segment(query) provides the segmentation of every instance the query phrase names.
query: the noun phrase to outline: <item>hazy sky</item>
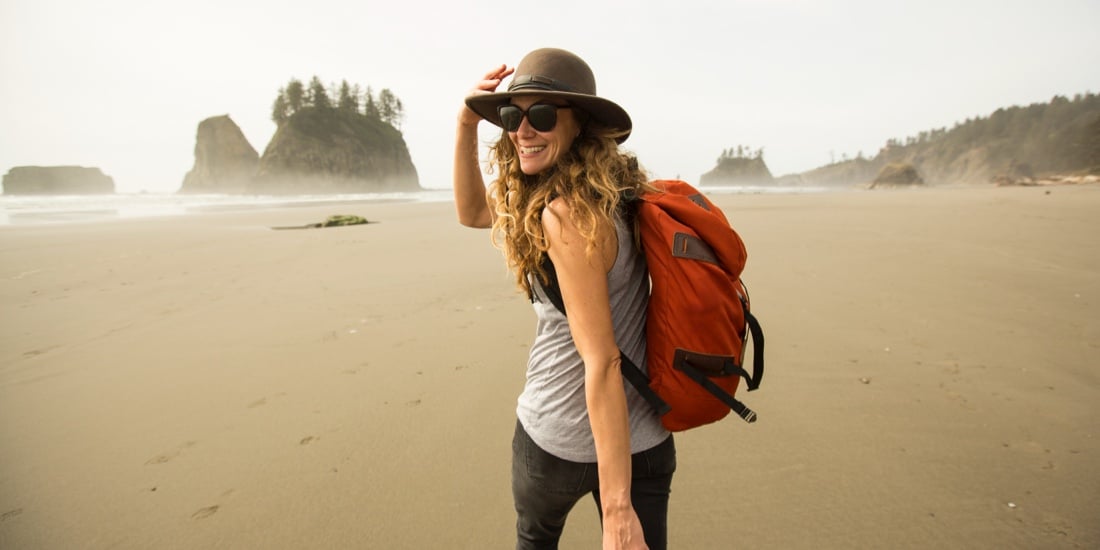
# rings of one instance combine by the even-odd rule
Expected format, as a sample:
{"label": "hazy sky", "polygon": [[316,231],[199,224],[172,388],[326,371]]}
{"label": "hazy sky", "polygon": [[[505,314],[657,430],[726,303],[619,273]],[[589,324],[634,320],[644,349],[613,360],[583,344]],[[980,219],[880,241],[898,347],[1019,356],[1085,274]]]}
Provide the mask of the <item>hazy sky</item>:
{"label": "hazy sky", "polygon": [[[406,108],[405,138],[424,187],[449,187],[454,121],[468,88],[495,63],[515,64],[530,49],[552,45],[576,52],[594,68],[600,94],[621,104],[633,116],[635,131],[626,144],[655,176],[696,180],[712,167],[723,149],[741,144],[764,148],[766,161],[775,176],[807,170],[860,151],[871,156],[887,141],[991,112],[999,107],[1049,101],[1051,96],[1100,91],[1100,0],[930,0],[907,2],[880,0],[762,0],[602,2],[596,0],[547,2],[412,0],[363,1],[139,0],[0,0],[0,174],[18,165],[96,165],[115,178],[119,191],[175,191],[192,165],[196,127],[206,117],[229,114],[260,153],[275,130],[269,111],[277,90],[293,77],[393,89]],[[497,135],[484,124],[483,140]]]}

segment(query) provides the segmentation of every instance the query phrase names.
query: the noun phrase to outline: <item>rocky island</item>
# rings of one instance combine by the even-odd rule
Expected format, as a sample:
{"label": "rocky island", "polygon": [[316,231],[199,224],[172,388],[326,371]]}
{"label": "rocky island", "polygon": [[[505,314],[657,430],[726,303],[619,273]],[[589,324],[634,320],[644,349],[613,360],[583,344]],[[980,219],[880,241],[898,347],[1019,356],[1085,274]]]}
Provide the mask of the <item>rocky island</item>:
{"label": "rocky island", "polygon": [[3,195],[65,195],[110,194],[115,193],[115,185],[113,179],[98,168],[75,166],[21,166],[12,168],[3,178]]}
{"label": "rocky island", "polygon": [[337,92],[329,92],[315,76],[307,87],[294,78],[278,92],[271,115],[278,128],[262,154],[258,156],[235,123],[226,116],[209,118],[200,123],[195,148],[195,165],[185,178],[180,192],[244,193],[253,194],[321,194],[420,191],[418,177],[399,127],[404,114],[400,100],[386,88],[375,96],[369,87],[365,93],[343,81]]}
{"label": "rocky island", "polygon": [[732,148],[724,150],[718,160],[715,168],[701,176],[699,185],[710,186],[739,185],[772,185],[775,180],[763,159],[763,149],[752,151],[747,147],[739,145],[736,149]]}
{"label": "rocky island", "polygon": [[260,160],[257,172],[249,188],[250,192],[258,194],[299,193],[358,193],[420,190],[417,174],[400,131],[387,123],[352,112],[329,108],[307,107],[292,115],[276,132]]}

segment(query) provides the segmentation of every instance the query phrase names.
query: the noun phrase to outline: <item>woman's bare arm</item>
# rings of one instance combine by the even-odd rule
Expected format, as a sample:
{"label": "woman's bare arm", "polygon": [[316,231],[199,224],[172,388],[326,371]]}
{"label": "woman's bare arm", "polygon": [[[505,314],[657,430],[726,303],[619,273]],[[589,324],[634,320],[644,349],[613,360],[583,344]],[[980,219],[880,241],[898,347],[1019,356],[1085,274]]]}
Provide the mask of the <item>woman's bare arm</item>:
{"label": "woman's bare arm", "polygon": [[[453,174],[453,185],[458,219],[461,224],[472,227],[483,228],[491,227],[493,219],[493,211],[487,200],[485,185],[478,156],[478,137],[477,128],[481,117],[464,105],[458,116]],[[503,80],[515,70],[502,65],[485,74],[484,78],[476,84],[470,94],[489,93],[495,90]]]}
{"label": "woman's bare arm", "polygon": [[570,219],[568,206],[559,197],[543,212],[543,227],[550,243],[549,254],[554,264],[574,341],[585,365],[585,390],[589,416],[596,447],[604,532],[604,548],[645,548],[644,537],[639,520],[631,501],[631,466],[630,435],[619,348],[615,340],[606,275],[614,263],[617,252],[617,238],[613,227],[605,228],[592,255],[586,252],[586,242]]}

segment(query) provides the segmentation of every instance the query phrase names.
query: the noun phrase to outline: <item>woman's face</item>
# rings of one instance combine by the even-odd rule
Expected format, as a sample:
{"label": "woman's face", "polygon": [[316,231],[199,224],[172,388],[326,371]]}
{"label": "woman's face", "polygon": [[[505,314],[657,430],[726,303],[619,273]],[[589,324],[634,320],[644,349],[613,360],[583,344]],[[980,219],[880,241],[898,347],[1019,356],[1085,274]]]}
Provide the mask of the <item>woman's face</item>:
{"label": "woman's face", "polygon": [[[572,109],[568,108],[556,109],[557,121],[553,128],[547,131],[536,130],[525,115],[516,131],[508,132],[509,137],[515,146],[518,153],[522,172],[528,175],[534,175],[540,173],[554,165],[561,156],[567,152],[580,131],[580,127]],[[525,112],[533,105],[540,104],[567,105],[564,101],[547,97],[531,96],[512,97],[511,103]]]}

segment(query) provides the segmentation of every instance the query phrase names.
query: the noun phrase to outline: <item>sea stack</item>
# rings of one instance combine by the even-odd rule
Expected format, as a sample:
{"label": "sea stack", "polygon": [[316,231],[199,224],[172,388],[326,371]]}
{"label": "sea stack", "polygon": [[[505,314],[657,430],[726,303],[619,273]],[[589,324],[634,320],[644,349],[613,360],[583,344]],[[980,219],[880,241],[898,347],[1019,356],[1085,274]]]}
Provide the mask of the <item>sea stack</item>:
{"label": "sea stack", "polygon": [[388,123],[350,111],[332,108],[306,107],[293,114],[278,129],[262,155],[258,172],[249,189],[249,193],[260,194],[306,193],[311,194],[421,191],[416,170],[401,132]]}
{"label": "sea stack", "polygon": [[773,176],[762,157],[762,151],[758,151],[755,155],[749,155],[740,149],[736,154],[731,151],[725,151],[719,158],[716,167],[701,176],[699,182],[703,186],[744,185],[771,185],[776,182]]}
{"label": "sea stack", "polygon": [[194,155],[195,159],[193,168],[186,174],[180,192],[185,193],[244,193],[259,166],[259,156],[257,152],[249,143],[238,125],[232,121],[228,115],[206,118],[198,126]]}

